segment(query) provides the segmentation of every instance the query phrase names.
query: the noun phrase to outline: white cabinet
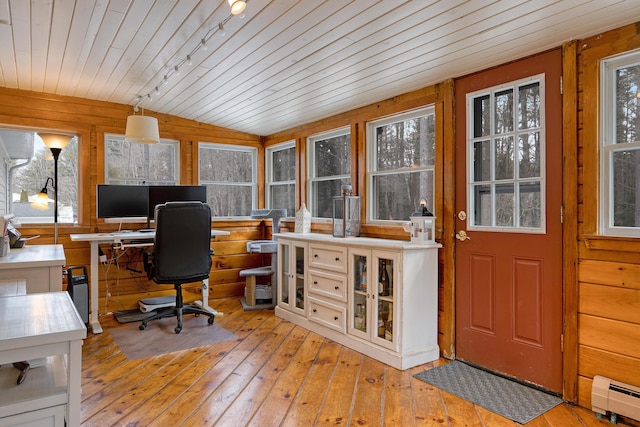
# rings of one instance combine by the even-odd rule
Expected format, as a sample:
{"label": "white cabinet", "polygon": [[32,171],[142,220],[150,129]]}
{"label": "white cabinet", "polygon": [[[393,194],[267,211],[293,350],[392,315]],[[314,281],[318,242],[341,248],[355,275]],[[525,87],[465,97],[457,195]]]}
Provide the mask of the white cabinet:
{"label": "white cabinet", "polygon": [[[11,328],[0,328],[0,426],[64,426],[75,427],[80,425],[81,349],[82,341],[86,336],[86,328],[67,292],[50,292],[45,293],[5,297],[0,298],[0,312]],[[17,371],[12,366],[13,361],[40,359],[46,360],[44,365],[32,369],[22,384],[16,385]]]}
{"label": "white cabinet", "polygon": [[289,279],[288,289],[281,285],[282,296],[287,295],[289,299],[279,298],[276,310],[277,315],[351,348],[399,369],[404,369],[438,359],[439,355],[437,340],[438,252],[440,245],[370,238],[338,238],[322,234],[278,233],[279,260],[303,246],[302,254],[307,256],[304,261],[297,260],[306,273],[298,277],[296,293],[306,297],[307,310],[296,310],[290,304],[292,280],[289,266],[294,261],[279,262],[280,279]]}

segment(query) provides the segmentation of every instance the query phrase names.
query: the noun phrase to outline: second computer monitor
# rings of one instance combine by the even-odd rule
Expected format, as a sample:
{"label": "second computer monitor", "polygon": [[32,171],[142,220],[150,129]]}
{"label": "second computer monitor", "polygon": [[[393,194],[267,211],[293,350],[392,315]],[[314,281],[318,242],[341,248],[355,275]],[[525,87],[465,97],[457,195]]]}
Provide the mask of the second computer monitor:
{"label": "second computer monitor", "polygon": [[178,185],[174,186],[152,185],[149,186],[148,199],[148,224],[154,219],[155,209],[156,205],[174,201],[200,201],[206,204],[207,200],[206,186],[202,185]]}

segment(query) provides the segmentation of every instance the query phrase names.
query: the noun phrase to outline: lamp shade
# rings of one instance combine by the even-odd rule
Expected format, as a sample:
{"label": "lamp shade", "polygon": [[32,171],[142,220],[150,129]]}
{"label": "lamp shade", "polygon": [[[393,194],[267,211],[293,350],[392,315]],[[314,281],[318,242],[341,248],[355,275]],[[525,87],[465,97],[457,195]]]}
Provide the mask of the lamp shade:
{"label": "lamp shade", "polygon": [[59,134],[49,133],[37,133],[43,141],[44,145],[48,148],[57,148],[61,149],[65,148],[73,137],[72,135]]}
{"label": "lamp shade", "polygon": [[228,0],[231,10],[232,15],[237,15],[243,12],[246,6],[246,2],[242,0]]}
{"label": "lamp shade", "polygon": [[125,140],[138,143],[159,143],[159,131],[157,118],[140,115],[132,115],[127,117],[127,121],[125,135]]}
{"label": "lamp shade", "polygon": [[48,193],[44,192],[42,192],[35,196],[33,201],[31,202],[31,206],[36,209],[43,210],[48,210],[49,208],[49,203],[50,199],[48,197]]}

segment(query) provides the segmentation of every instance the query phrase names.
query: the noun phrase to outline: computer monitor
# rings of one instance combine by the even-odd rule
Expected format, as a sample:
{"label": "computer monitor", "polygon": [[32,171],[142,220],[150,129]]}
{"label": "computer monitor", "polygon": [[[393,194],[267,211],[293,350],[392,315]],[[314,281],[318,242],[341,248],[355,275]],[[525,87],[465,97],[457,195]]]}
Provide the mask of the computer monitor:
{"label": "computer monitor", "polygon": [[147,227],[150,228],[150,222],[154,219],[155,207],[156,205],[174,201],[201,201],[203,204],[207,202],[206,186],[202,185],[178,185],[174,186],[168,185],[152,185],[148,187],[148,214]]}
{"label": "computer monitor", "polygon": [[98,218],[118,218],[139,217],[144,218],[148,217],[148,187],[140,185],[129,185],[97,184],[97,199],[96,201]]}

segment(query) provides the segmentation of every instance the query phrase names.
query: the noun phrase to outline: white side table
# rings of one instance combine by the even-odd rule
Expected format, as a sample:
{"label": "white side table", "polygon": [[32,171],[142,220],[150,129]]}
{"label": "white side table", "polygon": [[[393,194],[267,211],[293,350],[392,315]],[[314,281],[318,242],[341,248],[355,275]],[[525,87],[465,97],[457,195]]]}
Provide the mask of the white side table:
{"label": "white side table", "polygon": [[[66,425],[71,427],[80,426],[82,341],[86,336],[86,328],[67,292],[49,292],[0,298],[0,366],[0,426],[11,425],[31,425],[54,426],[63,425],[66,418]],[[46,365],[33,370],[23,384],[16,385],[16,372],[11,365],[13,361],[28,360],[47,357]]]}

